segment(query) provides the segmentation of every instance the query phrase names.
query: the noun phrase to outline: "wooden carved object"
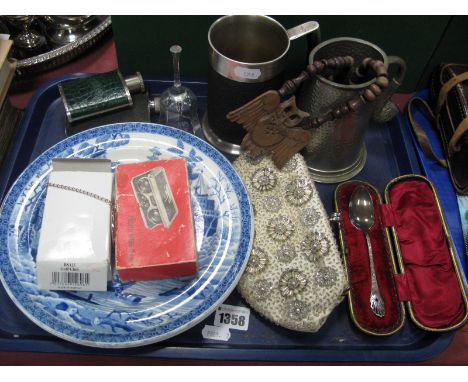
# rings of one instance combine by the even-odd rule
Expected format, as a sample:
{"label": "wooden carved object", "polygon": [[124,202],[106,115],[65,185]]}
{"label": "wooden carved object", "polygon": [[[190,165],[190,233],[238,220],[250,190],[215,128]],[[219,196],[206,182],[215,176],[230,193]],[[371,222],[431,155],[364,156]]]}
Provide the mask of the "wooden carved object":
{"label": "wooden carved object", "polygon": [[[306,70],[301,72],[299,76],[291,80],[286,81],[278,91],[273,90],[267,91],[241,107],[228,113],[227,117],[230,121],[240,124],[248,131],[241,144],[242,149],[249,151],[252,155],[269,154],[276,166],[280,169],[285,165],[294,154],[298,152],[308,144],[312,136],[308,129],[317,128],[324,123],[341,117],[349,113],[357,111],[364,105],[375,100],[389,84],[387,77],[387,71],[383,62],[369,58],[365,58],[356,70],[356,74],[359,78],[366,70],[372,70],[376,77],[375,82],[367,87],[359,94],[349,100],[344,104],[316,118],[310,118],[309,114],[297,108],[294,95],[282,103],[281,98],[294,94],[302,83],[312,76],[320,74],[327,68],[335,70],[349,69],[354,63],[353,57],[346,56],[316,61],[306,67]],[[307,117],[308,123],[302,127],[298,127]]]}
{"label": "wooden carved object", "polygon": [[228,113],[227,117],[230,121],[242,124],[247,131],[241,145],[243,149],[248,151],[255,156],[264,153],[269,153],[276,166],[281,169],[293,155],[307,145],[310,140],[311,136],[310,132],[297,127],[309,114],[298,109],[296,105],[294,96],[287,100],[281,103],[279,93],[276,91],[271,90],[266,92],[239,108]]}

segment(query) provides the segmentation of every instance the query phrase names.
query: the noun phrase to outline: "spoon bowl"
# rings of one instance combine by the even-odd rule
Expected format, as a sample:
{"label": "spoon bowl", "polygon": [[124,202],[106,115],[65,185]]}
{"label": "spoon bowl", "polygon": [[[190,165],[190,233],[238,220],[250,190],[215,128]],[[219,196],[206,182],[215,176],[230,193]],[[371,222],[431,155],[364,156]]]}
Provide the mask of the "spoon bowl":
{"label": "spoon bowl", "polygon": [[371,196],[367,190],[364,186],[360,186],[354,191],[350,200],[349,209],[349,214],[351,222],[355,227],[361,230],[367,234],[374,224],[374,208],[372,202]]}

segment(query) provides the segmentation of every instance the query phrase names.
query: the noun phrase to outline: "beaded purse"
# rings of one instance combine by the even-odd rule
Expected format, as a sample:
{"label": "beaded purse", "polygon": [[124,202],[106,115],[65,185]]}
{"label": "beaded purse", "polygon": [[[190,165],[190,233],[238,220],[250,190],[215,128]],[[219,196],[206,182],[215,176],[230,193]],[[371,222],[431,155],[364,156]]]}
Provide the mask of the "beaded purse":
{"label": "beaded purse", "polygon": [[325,211],[303,158],[300,154],[294,155],[279,171],[271,158],[263,155],[254,156],[248,153],[243,153],[234,161],[234,166],[244,181],[254,207],[255,223],[255,237],[249,261],[237,288],[249,305],[261,315],[278,325],[294,330],[306,332],[317,332],[336,305],[342,300],[347,288],[347,283],[339,251]]}

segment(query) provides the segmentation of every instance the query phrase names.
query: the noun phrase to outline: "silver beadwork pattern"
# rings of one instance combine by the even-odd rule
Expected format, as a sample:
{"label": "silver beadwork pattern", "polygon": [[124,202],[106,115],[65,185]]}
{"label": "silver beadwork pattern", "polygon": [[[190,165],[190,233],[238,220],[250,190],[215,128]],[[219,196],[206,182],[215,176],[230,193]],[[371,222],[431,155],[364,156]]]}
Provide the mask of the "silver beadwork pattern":
{"label": "silver beadwork pattern", "polygon": [[279,288],[280,294],[284,297],[288,298],[293,296],[301,292],[307,286],[308,282],[306,275],[302,272],[296,269],[291,269],[282,273],[282,274],[279,280]]}
{"label": "silver beadwork pattern", "polygon": [[306,319],[309,314],[310,310],[310,308],[309,304],[299,300],[294,300],[289,302],[288,302],[286,306],[287,312],[288,317],[293,320],[298,321]]}
{"label": "silver beadwork pattern", "polygon": [[257,300],[264,300],[268,298],[271,293],[273,289],[273,284],[269,281],[265,279],[261,279],[261,280],[255,282],[252,292],[253,297]]}
{"label": "silver beadwork pattern", "polygon": [[263,201],[263,205],[264,209],[268,212],[278,212],[280,209],[282,204],[280,198],[276,196],[272,195],[272,196],[265,197]]}
{"label": "silver beadwork pattern", "polygon": [[322,304],[314,304],[311,309],[311,313],[315,316],[319,316],[324,313],[326,309],[324,307]]}
{"label": "silver beadwork pattern", "polygon": [[269,236],[274,240],[278,242],[283,242],[289,239],[294,233],[294,229],[292,221],[284,215],[279,215],[281,216],[274,217],[269,220],[267,226],[267,231]]}
{"label": "silver beadwork pattern", "polygon": [[302,213],[300,217],[300,222],[301,220],[302,225],[308,227],[317,225],[320,217],[319,212],[314,208],[306,208]]}
{"label": "silver beadwork pattern", "polygon": [[[263,317],[285,328],[309,333],[317,332],[336,305],[343,300],[347,285],[339,251],[325,211],[316,190],[316,185],[309,175],[307,165],[302,156],[298,154],[281,169],[277,169],[269,156],[264,156],[259,164],[253,165],[246,153],[242,153],[234,162],[234,166],[245,183],[251,200],[255,205],[257,214],[254,219],[255,227],[253,247],[263,250],[266,254],[268,263],[257,273],[244,272],[237,285],[237,289],[249,305]],[[311,262],[300,252],[300,244],[309,233],[315,235],[319,233],[328,239],[329,251],[324,257],[317,256],[318,262]],[[263,192],[254,186],[253,174],[264,168],[273,170],[277,180],[273,190]],[[307,202],[300,204],[302,195],[298,191],[299,198],[295,205],[286,199],[286,187],[295,182],[300,186],[310,184],[312,192]],[[321,287],[316,282],[326,285],[329,281],[326,273],[315,274],[321,267],[330,267],[336,270],[337,277],[336,284],[331,287]],[[310,183],[297,181],[297,179],[309,179]],[[250,267],[250,271],[257,268]]]}
{"label": "silver beadwork pattern", "polygon": [[261,249],[257,247],[254,247],[251,251],[249,260],[246,268],[246,272],[250,274],[258,273],[265,269],[268,264],[269,261],[267,253]]}
{"label": "silver beadwork pattern", "polygon": [[283,166],[282,171],[285,172],[291,172],[297,169],[298,165],[298,161],[296,156],[294,156]]}
{"label": "silver beadwork pattern", "polygon": [[329,288],[335,285],[337,281],[338,276],[336,270],[330,267],[324,266],[325,267],[320,267],[315,273],[313,276],[314,283],[319,286]]}
{"label": "silver beadwork pattern", "polygon": [[321,257],[328,255],[330,245],[327,238],[322,235],[322,234],[314,232],[310,232],[304,238],[299,245],[299,252],[310,261],[314,263],[318,262]]}
{"label": "silver beadwork pattern", "polygon": [[251,175],[251,180],[253,187],[259,191],[270,191],[276,186],[277,182],[277,177],[274,171],[271,168],[265,167],[257,170]]}
{"label": "silver beadwork pattern", "polygon": [[279,261],[283,263],[288,263],[292,261],[296,256],[297,255],[296,251],[294,247],[288,244],[283,244],[276,252],[276,256],[278,260]]}
{"label": "silver beadwork pattern", "polygon": [[309,201],[312,196],[313,192],[312,182],[307,179],[299,178],[301,179],[296,179],[292,181],[286,186],[285,193],[286,200],[291,204],[295,206],[299,206],[304,204]]}
{"label": "silver beadwork pattern", "polygon": [[262,153],[260,153],[256,155],[253,154],[249,151],[247,151],[245,155],[245,158],[248,163],[255,166],[261,163],[265,155]]}

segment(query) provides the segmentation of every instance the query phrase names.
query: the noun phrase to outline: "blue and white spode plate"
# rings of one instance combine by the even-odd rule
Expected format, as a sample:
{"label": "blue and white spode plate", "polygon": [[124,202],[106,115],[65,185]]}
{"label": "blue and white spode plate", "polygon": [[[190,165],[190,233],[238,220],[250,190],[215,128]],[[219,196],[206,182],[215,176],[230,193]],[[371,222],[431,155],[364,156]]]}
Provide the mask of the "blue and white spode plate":
{"label": "blue and white spode plate", "polygon": [[[0,221],[0,278],[7,292],[22,312],[43,329],[61,338],[84,345],[109,348],[133,347],[158,342],[185,331],[208,316],[230,293],[236,285],[246,265],[253,238],[252,208],[244,185],[230,163],[217,151],[205,142],[187,133],[165,126],[147,123],[122,123],[104,126],[83,132],[64,140],[42,154],[24,171],[11,188],[2,205]],[[46,186],[52,158],[61,157],[91,157],[112,159],[113,164],[170,158],[176,156],[186,158],[189,171],[199,264],[199,271],[196,277],[145,282],[121,282],[115,274],[111,288],[106,292],[67,292],[39,290],[36,285],[36,267],[35,262],[45,197]]]}

